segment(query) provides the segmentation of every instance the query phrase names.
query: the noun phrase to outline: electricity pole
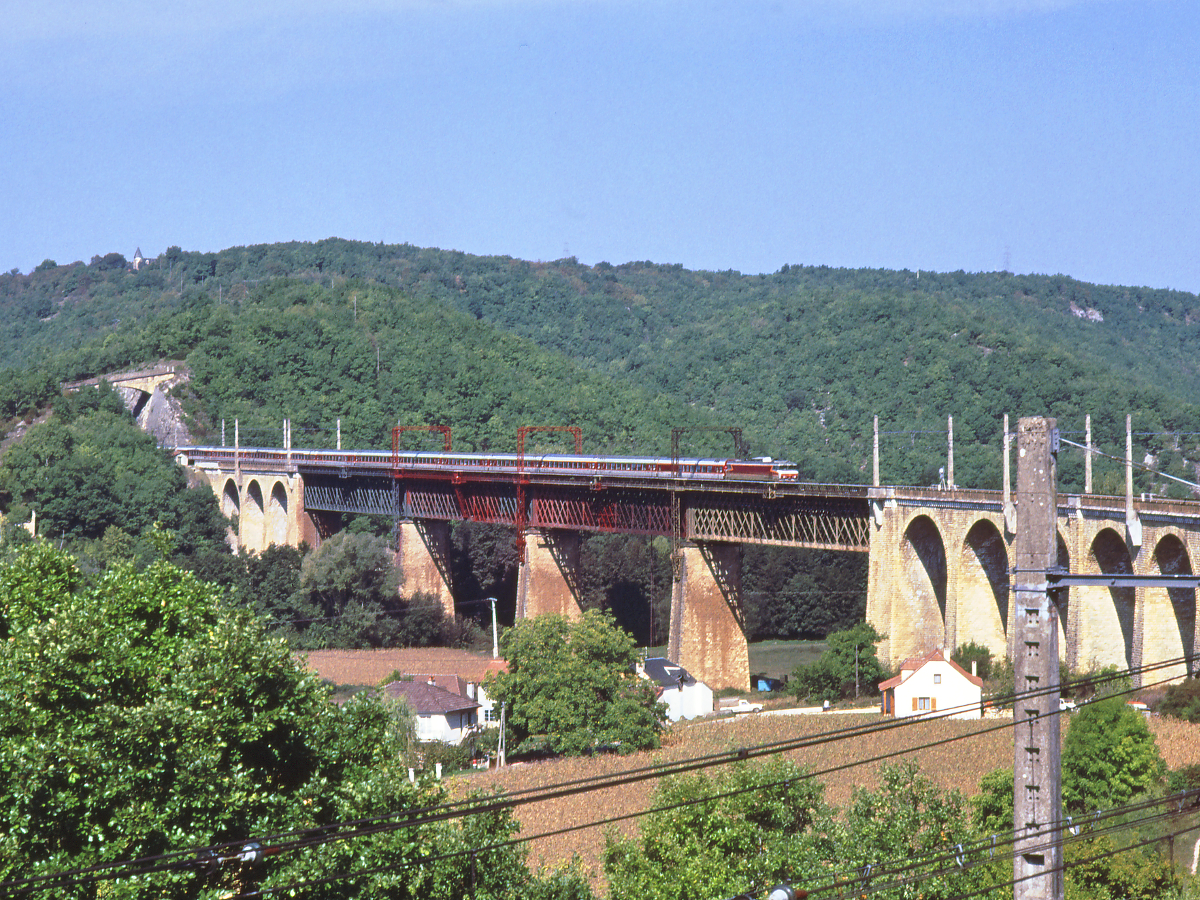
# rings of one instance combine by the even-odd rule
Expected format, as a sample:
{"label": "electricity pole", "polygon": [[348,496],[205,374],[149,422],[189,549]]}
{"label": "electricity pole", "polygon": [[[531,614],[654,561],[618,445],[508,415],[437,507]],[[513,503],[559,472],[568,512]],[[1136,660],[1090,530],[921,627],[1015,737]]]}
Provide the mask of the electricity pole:
{"label": "electricity pole", "polygon": [[1058,611],[1050,593],[1047,573],[1056,563],[1057,474],[1055,462],[1060,439],[1055,418],[1021,418],[1018,425],[1017,524],[1015,539],[1015,634],[1013,644],[1015,674],[1014,733],[1014,900],[1061,900],[1064,896],[1061,833],[1061,778],[1060,751]]}

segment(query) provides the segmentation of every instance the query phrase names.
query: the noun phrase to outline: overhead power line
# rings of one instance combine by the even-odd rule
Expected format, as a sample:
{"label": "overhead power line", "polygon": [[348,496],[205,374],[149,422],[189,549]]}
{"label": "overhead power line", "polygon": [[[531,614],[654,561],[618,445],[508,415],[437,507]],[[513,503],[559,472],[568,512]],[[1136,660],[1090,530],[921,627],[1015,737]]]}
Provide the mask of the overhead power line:
{"label": "overhead power line", "polygon": [[1129,462],[1133,468],[1150,473],[1156,476],[1175,481],[1200,491],[1200,484],[1171,475],[1156,468],[1143,463],[1128,461],[1124,457],[1120,457],[1097,450],[1060,437],[1061,442],[1104,458],[1123,463]]}
{"label": "overhead power line", "polygon": [[[250,845],[268,849],[272,855],[475,815],[508,810],[529,803],[541,802],[795,750],[819,746],[855,737],[864,737],[952,715],[963,710],[955,707],[918,717],[906,717],[885,722],[833,730],[808,737],[778,741],[670,763],[647,766],[613,775],[576,779],[543,788],[530,788],[493,800],[469,800],[440,806],[411,809],[307,829],[183,850],[157,856],[115,862],[43,876],[0,882],[0,890],[62,887],[98,879],[104,880],[211,865],[214,858],[223,863],[242,859]],[[1012,727],[1016,721],[1005,721],[989,728],[892,751],[787,778],[782,781],[703,797],[666,807],[647,809],[532,836],[525,836],[475,849],[478,853],[536,839],[609,824],[685,806],[829,774]],[[1177,666],[1188,658],[1182,657],[1124,671],[1098,676],[1085,682],[1094,685],[1122,679],[1136,672],[1146,672]],[[1053,689],[997,695],[997,702],[1010,702],[1058,691]],[[1113,692],[1112,696],[1121,696],[1154,684]]]}

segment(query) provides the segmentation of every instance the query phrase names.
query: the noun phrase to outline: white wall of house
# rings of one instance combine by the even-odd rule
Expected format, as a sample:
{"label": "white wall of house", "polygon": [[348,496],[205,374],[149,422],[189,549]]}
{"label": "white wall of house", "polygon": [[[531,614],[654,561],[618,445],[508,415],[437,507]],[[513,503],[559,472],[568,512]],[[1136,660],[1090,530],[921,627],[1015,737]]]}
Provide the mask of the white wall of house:
{"label": "white wall of house", "polygon": [[895,696],[895,717],[901,717],[925,715],[936,712],[944,714],[951,709],[956,710],[947,717],[962,719],[977,719],[981,717],[982,688],[973,683],[948,661],[934,659],[926,662],[894,688]]}
{"label": "white wall of house", "polygon": [[468,682],[467,687],[467,694],[469,698],[474,700],[480,704],[478,712],[478,722],[486,728],[499,727],[499,708],[488,695],[483,683]]}
{"label": "white wall of house", "polygon": [[669,721],[675,721],[708,715],[713,712],[714,695],[712,689],[702,682],[696,681],[691,684],[681,686],[677,688],[664,688],[659,698],[667,707],[667,717]]}
{"label": "white wall of house", "polygon": [[445,714],[422,714],[417,716],[417,740],[430,741],[434,740],[456,745],[460,743],[477,720],[476,710],[458,711]]}

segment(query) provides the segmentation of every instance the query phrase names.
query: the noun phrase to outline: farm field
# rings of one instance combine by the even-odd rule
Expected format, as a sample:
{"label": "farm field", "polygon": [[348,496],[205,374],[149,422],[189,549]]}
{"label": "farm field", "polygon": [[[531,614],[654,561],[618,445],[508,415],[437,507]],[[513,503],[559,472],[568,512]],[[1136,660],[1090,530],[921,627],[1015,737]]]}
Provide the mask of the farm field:
{"label": "farm field", "polygon": [[[466,675],[486,665],[491,655],[443,648],[412,648],[373,650],[321,650],[298,654],[298,658],[323,678],[338,686],[366,686],[375,684],[395,671],[429,674],[456,673]],[[749,645],[749,663],[752,672],[780,678],[790,675],[796,665],[815,662],[825,649],[824,641],[763,641]],[[651,648],[651,654],[665,652],[665,648]]]}
{"label": "farm field", "polygon": [[[915,762],[937,785],[973,796],[984,773],[1012,766],[1013,744],[1011,721],[991,719],[973,722],[937,721],[913,723],[891,731],[787,753],[788,757],[813,770],[825,786],[826,801],[838,806],[846,804],[855,787],[876,787],[881,761],[852,766],[853,762],[888,754],[891,760]],[[470,790],[515,792],[732,750],[820,735],[881,721],[875,709],[863,713],[787,716],[754,715],[677,724],[666,733],[662,749],[624,757],[606,756],[520,763],[501,770],[457,776],[450,781],[455,795]],[[611,826],[593,824],[648,809],[657,783],[652,780],[516,808],[522,835],[534,835],[582,825],[580,830],[530,841],[530,865],[560,865],[577,855],[591,873],[594,884],[603,884],[601,860],[607,826],[626,836],[636,835],[640,819],[632,818]],[[360,651],[316,651],[303,656],[309,668],[339,687],[374,685],[395,671],[418,673],[458,672],[482,677],[491,655],[431,648],[425,649]],[[1200,763],[1200,726],[1155,716],[1148,721],[1169,768]],[[823,642],[770,642],[750,645],[751,670],[778,677],[790,673],[798,663],[814,661],[824,649]]]}
{"label": "farm field", "polygon": [[[891,760],[915,762],[938,785],[970,795],[977,793],[979,781],[988,771],[1012,766],[1013,744],[1011,721],[988,719],[974,722],[937,721],[917,723],[868,737],[852,739],[787,753],[789,758],[813,770],[825,786],[825,800],[840,807],[848,801],[855,787],[876,787],[881,760],[848,768],[857,761],[892,753]],[[501,771],[478,773],[458,779],[454,789],[501,790],[508,792],[540,788],[576,779],[617,773],[654,764],[694,758],[729,750],[818,735],[879,721],[878,713],[826,715],[750,716],[688,724],[671,728],[660,750],[621,757],[577,758],[518,764]],[[522,835],[533,835],[609,819],[649,808],[655,788],[654,780],[588,793],[584,802],[577,796],[516,808]],[[597,885],[602,883],[602,855],[607,827],[629,837],[637,833],[639,818],[607,826],[596,826],[531,841],[530,865],[561,865],[577,854]],[[1169,767],[1200,763],[1200,726],[1155,717],[1149,722]]]}
{"label": "farm field", "polygon": [[459,674],[465,677],[481,677],[491,661],[490,655],[445,648],[407,648],[403,649],[358,650],[321,650],[296,653],[297,659],[322,678],[339,687],[354,686],[373,686],[396,671],[412,674]]}

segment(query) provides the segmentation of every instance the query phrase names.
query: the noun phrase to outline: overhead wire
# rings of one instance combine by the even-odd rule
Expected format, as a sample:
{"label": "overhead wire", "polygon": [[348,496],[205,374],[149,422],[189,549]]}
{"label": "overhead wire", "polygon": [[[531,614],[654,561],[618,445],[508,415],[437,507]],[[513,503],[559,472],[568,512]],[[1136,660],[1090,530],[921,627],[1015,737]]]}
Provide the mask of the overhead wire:
{"label": "overhead wire", "polygon": [[[873,758],[839,767],[794,775],[778,781],[758,784],[679,801],[645,810],[635,811],[608,817],[601,821],[563,827],[533,834],[509,838],[479,847],[457,850],[421,857],[419,861],[389,864],[342,874],[314,879],[303,879],[236,895],[240,897],[266,896],[280,891],[314,887],[324,884],[364,877],[417,864],[424,864],[467,855],[488,853],[536,840],[563,835],[588,828],[614,824],[623,821],[781,786],[858,765],[880,760]],[[990,846],[986,838],[972,843],[970,851],[964,851],[962,844],[932,861],[937,862],[954,859],[955,864],[944,871],[953,871],[961,866],[957,859],[967,853],[1018,842],[1015,837]],[[1193,797],[1200,796],[1200,788],[1192,791],[1144,802],[1105,813],[1104,817],[1126,815],[1130,812],[1177,800],[1184,796]],[[862,877],[855,879],[848,876],[841,882],[835,877],[828,887],[806,890],[809,897],[836,890],[840,897],[842,888],[854,881],[862,881]],[[1178,813],[1170,812],[1122,824],[1115,831],[1158,821]],[[871,891],[858,891],[861,896],[926,879],[912,879],[885,884]],[[1060,831],[1065,825],[1060,823],[1032,835],[1026,835],[1022,840]],[[940,742],[932,742],[903,752],[931,746]],[[929,859],[910,865],[929,865]],[[934,877],[945,873],[939,870],[928,877]],[[1096,814],[1089,814],[1088,819],[1096,820]],[[947,743],[961,738],[953,738],[940,743]],[[1001,859],[1012,854],[1000,853]],[[978,733],[961,737],[977,737]],[[872,877],[879,877],[873,870]]]}
{"label": "overhead wire", "polygon": [[[973,840],[969,845],[959,843],[936,855],[891,869],[872,866],[864,866],[834,876],[826,885],[805,890],[810,898],[829,893],[840,893],[848,884],[859,883],[854,895],[860,900],[868,896],[955,873],[995,860],[1013,859],[1020,854],[1046,852],[1057,846],[1089,840],[1166,821],[1181,815],[1181,811],[1170,809],[1131,819],[1123,818],[1133,813],[1200,797],[1200,788],[1080,816],[1080,823],[1075,825],[1071,816],[1018,837],[1014,830],[1006,831],[1004,840],[993,843],[988,839]],[[1095,827],[1099,821],[1117,819],[1102,829]],[[974,859],[970,856],[987,851],[989,857]],[[901,875],[899,879],[882,880],[882,876]],[[928,871],[917,871],[931,865],[938,867]],[[1187,830],[1193,830],[1200,826],[1193,823]]]}
{"label": "overhead wire", "polygon": [[[802,738],[783,740],[665,764],[657,764],[610,775],[576,779],[543,788],[530,788],[492,800],[474,798],[456,803],[406,810],[260,837],[183,850],[157,856],[115,862],[44,876],[0,882],[0,889],[15,886],[62,886],[68,878],[77,875],[86,879],[122,877],[113,871],[121,867],[136,869],[136,875],[178,868],[188,860],[207,859],[225,853],[228,858],[237,858],[247,844],[271,845],[274,854],[475,815],[511,809],[527,803],[541,802],[657,778],[878,733],[954,715],[963,708],[953,707],[916,717],[905,717],[886,722],[833,730]],[[797,780],[812,778],[1009,728],[1021,724],[1015,719],[961,735],[940,739],[811,772],[794,775],[780,781],[733,792],[728,795],[769,788]],[[514,844],[668,810],[676,805],[661,809],[650,809],[546,833],[513,839]],[[1095,685],[1188,662],[1185,656],[1125,671],[1096,676],[1085,683]],[[1057,693],[1058,687],[995,696],[1004,703]],[[726,796],[719,793],[680,804],[701,803]],[[1116,696],[1143,690],[1144,686],[1111,693]],[[1061,710],[1051,710],[1048,715],[1061,715]]]}
{"label": "overhead wire", "polygon": [[1097,456],[1118,462],[1127,463],[1140,471],[1148,472],[1153,475],[1175,481],[1190,487],[1200,490],[1200,484],[1171,475],[1154,467],[1100,451],[1093,447],[1089,447],[1060,437],[1061,442],[1083,450]]}
{"label": "overhead wire", "polygon": [[1053,869],[1020,877],[1015,877],[984,887],[952,895],[941,900],[968,900],[973,897],[981,896],[992,891],[1009,888],[1019,883],[1041,877],[1052,872],[1060,872],[1065,876],[1070,868],[1101,860],[1177,837],[1190,831],[1195,831],[1200,826],[1191,824],[1160,835],[1142,839],[1128,845],[1099,852],[1091,856],[1069,861],[1065,860]]}

